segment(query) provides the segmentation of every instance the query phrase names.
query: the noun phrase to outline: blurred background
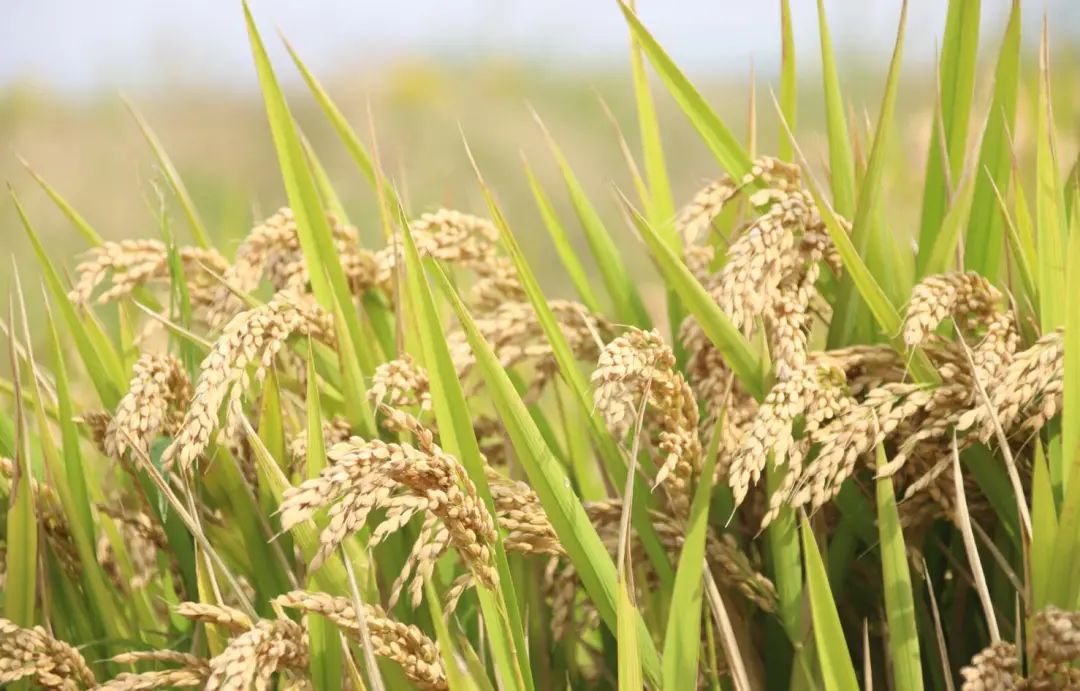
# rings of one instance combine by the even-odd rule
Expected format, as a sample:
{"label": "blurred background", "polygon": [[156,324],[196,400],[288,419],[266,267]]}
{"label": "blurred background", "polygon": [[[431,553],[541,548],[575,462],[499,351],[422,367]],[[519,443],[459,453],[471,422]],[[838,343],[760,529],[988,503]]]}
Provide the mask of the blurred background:
{"label": "blurred background", "polygon": [[[413,213],[445,206],[485,213],[461,143],[460,126],[538,267],[552,252],[537,217],[520,165],[525,153],[571,228],[573,217],[529,106],[536,110],[562,145],[579,176],[614,228],[631,239],[612,200],[612,184],[628,190],[629,177],[605,103],[636,151],[626,25],[614,0],[401,0],[394,2],[255,0],[251,3],[297,118],[329,171],[354,222],[368,238],[376,236],[373,196],[307,92],[274,30],[288,38],[361,133],[367,134],[370,103],[384,166],[402,188]],[[85,245],[24,169],[19,156],[59,190],[106,238],[156,236],[161,175],[122,98],[130,99],[156,131],[184,178],[220,247],[229,253],[250,226],[285,202],[238,0],[189,0],[181,4],[136,0],[3,0],[0,27],[0,175],[17,193],[57,261],[70,268]],[[726,0],[638,0],[640,16],[730,126],[760,153],[774,152],[778,129],[769,92],[779,86],[779,3]],[[945,0],[911,0],[895,146],[909,165],[892,168],[888,209],[897,228],[914,227],[935,93],[935,58],[945,23]],[[830,0],[826,5],[853,120],[873,124],[896,31],[899,0]],[[1025,70],[1033,70],[1042,17],[1049,19],[1061,166],[1075,161],[1080,117],[1079,69],[1080,4],[1072,0],[1035,0],[1024,6]],[[800,88],[797,136],[812,162],[821,162],[824,142],[816,9],[813,0],[792,0]],[[680,204],[720,171],[675,105],[658,86],[656,93],[675,193]],[[7,193],[0,195],[0,292],[6,306],[13,256],[34,303],[38,283],[28,244]],[[980,42],[984,48],[976,102],[985,103],[1010,2],[984,0]],[[644,252],[629,244],[626,259],[650,276]],[[1034,93],[1021,95],[1021,123],[1028,122]],[[570,293],[554,274],[545,278],[553,295]],[[176,229],[186,232],[179,210],[170,206]],[[758,126],[747,127],[755,94]],[[1016,133],[1021,150],[1029,129],[1022,125]]]}

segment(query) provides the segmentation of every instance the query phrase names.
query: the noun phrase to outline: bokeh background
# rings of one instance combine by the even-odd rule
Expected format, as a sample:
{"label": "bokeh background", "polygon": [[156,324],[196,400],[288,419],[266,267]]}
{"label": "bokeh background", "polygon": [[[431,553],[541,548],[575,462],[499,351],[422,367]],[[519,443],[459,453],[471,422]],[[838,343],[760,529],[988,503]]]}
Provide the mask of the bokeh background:
{"label": "bokeh background", "polygon": [[[535,108],[567,152],[573,166],[613,227],[625,233],[627,261],[648,281],[652,273],[614,205],[612,185],[629,188],[629,177],[605,103],[632,143],[636,143],[626,27],[614,0],[401,0],[389,2],[254,0],[252,4],[298,120],[329,171],[354,222],[370,237],[376,236],[373,196],[304,87],[273,30],[289,38],[360,132],[366,132],[370,103],[384,166],[399,183],[413,212],[447,206],[483,213],[483,206],[460,139],[463,131],[538,267],[554,266],[553,253],[541,228],[520,166],[523,153],[534,166],[572,228],[573,215],[561,191],[558,174],[529,111]],[[58,261],[70,268],[84,244],[22,167],[21,156],[108,238],[156,236],[161,174],[122,100],[128,97],[156,129],[221,247],[230,251],[255,220],[273,212],[285,199],[252,63],[239,0],[189,0],[180,4],[137,0],[2,0],[0,27],[0,177],[15,190]],[[739,135],[750,140],[749,115],[756,94],[755,150],[773,152],[778,131],[770,94],[779,75],[779,3],[724,0],[639,0],[639,12],[651,30]],[[911,0],[895,146],[906,165],[890,169],[888,211],[897,232],[909,232],[919,211],[921,180],[935,94],[935,57],[945,21],[945,0]],[[826,3],[853,122],[872,126],[901,9],[899,0],[831,0]],[[1032,70],[1043,17],[1048,19],[1053,57],[1054,93],[1062,167],[1075,160],[1080,119],[1080,4],[1072,0],[1024,3],[1025,70]],[[813,162],[821,161],[824,141],[816,10],[812,0],[792,0],[800,84],[797,136]],[[658,86],[657,97],[675,194],[682,201],[720,171],[677,108]],[[0,294],[6,306],[14,261],[33,304],[37,299],[37,273],[8,193],[0,194]],[[977,100],[985,102],[1010,2],[985,0],[980,38],[983,47]],[[569,293],[554,270],[542,278],[553,295]],[[1024,94],[1020,122],[1028,121],[1034,94]],[[1030,133],[1023,124],[1015,132],[1021,152]],[[186,230],[176,206],[169,207],[181,235]]]}

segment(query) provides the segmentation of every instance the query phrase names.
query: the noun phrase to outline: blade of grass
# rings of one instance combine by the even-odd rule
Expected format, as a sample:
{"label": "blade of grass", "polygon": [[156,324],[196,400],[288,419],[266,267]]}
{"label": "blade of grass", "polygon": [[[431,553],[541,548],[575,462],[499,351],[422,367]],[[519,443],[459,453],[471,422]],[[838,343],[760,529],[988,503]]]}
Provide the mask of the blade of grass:
{"label": "blade of grass", "polygon": [[[1070,469],[1062,475],[1067,483],[1072,471],[1080,464],[1080,303],[1074,300],[1063,300],[1065,307],[1063,398],[1061,436],[1061,445],[1065,455],[1065,467]],[[1067,243],[1067,254],[1064,259],[1067,270],[1067,292],[1063,295],[1080,295],[1080,272],[1080,210],[1074,206]]]}
{"label": "blade of grass", "polygon": [[1021,25],[1020,0],[1013,0],[1008,22],[998,55],[994,80],[994,89],[986,129],[983,135],[976,172],[975,190],[965,246],[965,267],[992,278],[999,275],[1003,240],[1003,211],[995,206],[996,189],[1005,189],[1009,178],[1009,153],[1008,132],[1015,127],[1019,80]]}
{"label": "blade of grass", "polygon": [[651,327],[651,321],[642,301],[637,287],[627,270],[615,242],[595,207],[592,203],[561,149],[535,110],[533,115],[558,166],[585,237],[613,306],[615,317],[623,323],[635,325],[646,329]]}
{"label": "blade of grass", "polygon": [[824,688],[830,691],[857,691],[859,687],[853,664],[848,652],[848,646],[844,644],[845,638],[816,539],[807,519],[804,515],[801,520],[801,533],[806,572],[806,580],[815,641]]}
{"label": "blade of grass", "polygon": [[665,280],[680,296],[687,310],[698,320],[706,334],[748,392],[760,400],[766,393],[767,383],[760,357],[753,352],[751,346],[683,262],[659,236],[644,217],[623,197],[624,207],[645,243]]}
{"label": "blade of grass", "polygon": [[71,206],[64,197],[35,170],[30,165],[27,160],[19,156],[20,162],[34,179],[87,242],[90,246],[97,246],[103,244],[104,240],[101,236],[82,215]]}
{"label": "blade of grass", "polygon": [[[61,345],[47,296],[44,301],[49,327],[49,340],[53,362],[53,372],[57,395],[57,420],[60,428],[63,468],[52,468],[54,483],[69,523],[73,539],[82,564],[81,575],[87,592],[91,595],[89,605],[96,614],[97,621],[109,637],[120,638],[128,635],[125,619],[119,610],[106,576],[98,560],[89,495],[85,478],[86,469],[80,449],[79,434],[74,421],[75,411]],[[47,429],[43,420],[39,420],[39,427],[45,435]]]}
{"label": "blade of grass", "polygon": [[[893,118],[898,89],[907,15],[907,0],[902,5],[897,35],[868,164],[858,194],[854,217],[852,221],[851,240],[859,256],[863,258],[871,272],[876,275],[887,275],[890,267],[877,265],[878,253],[870,250],[882,246],[884,227],[873,223],[872,215],[883,191],[888,142],[893,128]],[[853,334],[865,320],[867,305],[855,283],[855,277],[845,262],[846,271],[840,282],[838,298],[829,331],[829,347],[851,343]],[[885,330],[890,337],[895,331]],[[875,306],[868,305],[873,312]]]}
{"label": "blade of grass", "polygon": [[[310,657],[309,668],[315,689],[330,689],[340,683],[342,672],[342,648],[337,627],[325,617],[312,614],[309,618]],[[327,464],[323,432],[322,414],[319,396],[318,380],[309,343],[309,354],[307,361],[306,434],[307,445],[306,476],[309,480],[318,476]],[[264,438],[264,420],[259,418],[259,437]],[[308,576],[309,588],[314,585],[314,577]],[[362,617],[362,607],[357,607],[355,611]],[[368,670],[373,674],[377,674],[377,668]],[[268,444],[267,451],[273,451]],[[347,567],[347,558],[343,560]]]}
{"label": "blade of grass", "polygon": [[560,259],[583,304],[592,312],[600,312],[600,306],[593,290],[586,271],[582,264],[565,228],[559,218],[547,194],[522,153],[523,167],[539,213]]}
{"label": "blade of grass", "polygon": [[939,104],[941,126],[932,128],[925,176],[919,248],[932,248],[950,202],[949,180],[957,181],[965,166],[965,151],[973,96],[979,28],[980,0],[950,0],[942,46],[938,79],[940,87]]}
{"label": "blade of grass", "polygon": [[[693,688],[697,684],[701,639],[701,611],[705,572],[708,568],[705,561],[705,549],[709,511],[712,495],[712,482],[699,482],[694,494],[687,523],[686,536],[679,559],[665,633],[662,659],[665,689]],[[719,415],[709,443],[700,477],[705,478],[713,477],[726,411],[726,405]]]}
{"label": "blade of grass", "polygon": [[[20,370],[13,327],[9,331],[9,350],[12,379],[15,390],[15,436],[14,473],[11,481],[6,518],[6,540],[4,606],[4,617],[19,626],[28,627],[35,625],[35,613],[38,553],[38,529],[31,485],[30,440],[21,392]],[[8,322],[14,325],[14,300],[12,296],[8,308]]]}
{"label": "blade of grass", "polygon": [[311,170],[321,199],[325,208],[332,213],[343,223],[348,224],[348,216],[328,174],[306,136],[300,131],[300,137],[306,159]]}
{"label": "blade of grass", "polygon": [[[1061,215],[1062,201],[1061,185],[1058,173],[1054,136],[1054,122],[1051,108],[1048,31],[1044,20],[1043,32],[1040,47],[1036,125],[1036,187],[1037,259],[1039,266],[1039,296],[1040,324],[1044,334],[1064,324],[1066,301],[1059,299],[1065,294],[1064,237],[1064,220]],[[1068,472],[1067,468],[1062,468],[1063,476]]]}
{"label": "blade of grass", "polygon": [[[647,217],[676,252],[681,249],[681,239],[675,231],[673,223],[676,211],[664,153],[660,128],[645,66],[639,39],[631,32],[631,71],[641,144],[645,178],[648,194],[645,206]],[[633,10],[633,1],[629,4]]]}
{"label": "blade of grass", "polygon": [[[933,246],[925,252],[920,251],[916,268],[916,278],[920,279],[928,275],[949,271],[955,264],[958,246],[963,236],[963,231],[967,225],[970,214],[973,210],[972,202],[975,189],[975,175],[966,175],[960,182],[954,198],[937,231],[933,236]],[[964,244],[966,254],[968,245]]]}
{"label": "blade of grass", "polygon": [[[431,381],[430,389],[442,446],[451,454],[460,459],[493,520],[497,513],[488,483],[483,459],[476,439],[469,407],[445,340],[445,334],[421,260],[407,223],[402,222],[406,278],[405,285],[409,302],[415,321],[423,361]],[[514,689],[533,689],[533,683],[528,662],[528,651],[524,638],[524,626],[518,612],[514,586],[501,537],[497,536],[494,547],[496,566],[499,573],[499,582],[494,592],[485,588],[477,590],[492,654],[502,683]]]}
{"label": "blade of grass", "polygon": [[[295,216],[298,236],[308,266],[323,268],[310,272],[312,291],[323,308],[333,312],[338,304],[353,349],[340,352],[342,358],[356,359],[349,367],[358,367],[366,376],[370,376],[375,359],[369,351],[370,341],[366,339],[356,310],[352,308],[352,295],[335,245],[331,228],[321,204],[313,175],[307,163],[296,126],[276,77],[246,0],[244,6],[245,20],[283,179],[290,205]],[[357,387],[350,393],[358,398],[364,398],[363,382],[353,382]]]}
{"label": "blade of grass", "polygon": [[619,4],[634,37],[666,87],[693,125],[723,169],[737,179],[750,171],[751,159],[739,142],[705,100],[640,21],[635,13],[623,0],[619,0]]}
{"label": "blade of grass", "polygon": [[1060,598],[1050,590],[1056,562],[1069,562],[1068,556],[1054,553],[1058,540],[1058,517],[1055,499],[1042,443],[1037,440],[1034,445],[1031,499],[1032,533],[1030,553],[1031,589],[1032,605],[1037,612]]}
{"label": "blade of grass", "polygon": [[[554,529],[579,575],[586,591],[609,630],[617,632],[616,601],[617,597],[616,568],[577,497],[573,493],[569,479],[547,445],[505,372],[446,276],[437,266],[428,265],[442,291],[450,301],[465,332],[475,355],[478,369],[482,374],[520,462],[548,515]],[[639,617],[638,622],[640,656],[644,674],[649,683],[657,686],[661,683],[660,660],[644,622]]]}
{"label": "blade of grass", "polygon": [[122,101],[139,128],[147,143],[150,147],[160,167],[179,202],[192,233],[193,238],[200,247],[209,248],[211,244],[206,227],[183,180],[157,135],[129,98],[122,97]]}
{"label": "blade of grass", "polygon": [[831,37],[825,16],[824,0],[817,0],[823,84],[829,152],[830,181],[834,207],[838,213],[847,218],[851,218],[855,210],[855,177],[854,160]]}
{"label": "blade of grass", "polygon": [[348,122],[343,113],[299,56],[290,42],[283,37],[281,37],[293,61],[318,104],[331,124],[352,158],[368,181],[373,190],[381,186],[388,208],[396,208],[401,204],[392,186],[385,180],[379,181],[376,177],[376,168],[369,152]]}
{"label": "blade of grass", "polygon": [[42,269],[45,281],[59,308],[62,317],[75,343],[77,349],[103,405],[110,410],[114,409],[126,384],[126,378],[119,354],[95,321],[80,318],[64,287],[59,274],[45,251],[44,246],[14,192],[9,188],[15,207]]}
{"label": "blade of grass", "polygon": [[643,687],[641,660],[638,654],[637,625],[639,613],[630,596],[626,582],[620,578],[617,585],[618,594],[617,629],[618,665],[618,691],[641,691]]}
{"label": "blade of grass", "polygon": [[[920,691],[923,687],[923,679],[918,632],[916,625],[914,598],[905,542],[891,478],[879,476],[876,480],[876,490],[884,593],[891,667],[896,688],[911,691]],[[882,468],[888,463],[883,447],[879,444],[876,452],[877,468]]]}
{"label": "blade of grass", "polygon": [[[797,81],[796,56],[789,0],[781,0],[780,6],[781,16],[781,57],[780,104],[787,126],[794,131],[796,127],[797,103]],[[790,142],[785,133],[787,129],[781,124],[777,149],[780,159],[787,161],[792,161],[793,153]]]}

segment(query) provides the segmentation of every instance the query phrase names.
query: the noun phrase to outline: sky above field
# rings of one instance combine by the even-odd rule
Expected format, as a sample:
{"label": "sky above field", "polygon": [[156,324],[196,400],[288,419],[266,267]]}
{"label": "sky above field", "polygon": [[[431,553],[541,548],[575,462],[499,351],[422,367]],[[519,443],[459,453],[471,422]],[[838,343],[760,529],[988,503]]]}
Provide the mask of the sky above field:
{"label": "sky above field", "polygon": [[[339,67],[374,72],[380,65],[406,59],[463,60],[508,57],[561,69],[618,63],[625,59],[626,28],[614,0],[359,0],[252,0],[253,9],[264,31],[280,27],[317,71],[324,72]],[[142,0],[98,0],[89,3],[64,0],[4,0],[0,34],[0,86],[27,82],[74,93],[106,89],[135,89],[166,80],[242,89],[254,83],[239,1],[221,0],[152,1]],[[764,74],[777,67],[778,3],[737,0],[639,0],[641,15],[660,40],[689,71],[727,76],[745,74],[751,63]],[[898,0],[831,0],[827,5],[838,50],[886,60],[893,41],[900,4]],[[907,60],[930,62],[944,25],[945,0],[911,0]],[[1046,11],[1060,47],[1080,36],[1080,4],[1072,0],[1030,0],[1025,3],[1026,35],[1037,35],[1040,16]],[[814,69],[817,55],[816,15],[813,0],[792,0],[800,66]],[[1006,0],[984,0],[984,39],[997,43],[1008,4]]]}

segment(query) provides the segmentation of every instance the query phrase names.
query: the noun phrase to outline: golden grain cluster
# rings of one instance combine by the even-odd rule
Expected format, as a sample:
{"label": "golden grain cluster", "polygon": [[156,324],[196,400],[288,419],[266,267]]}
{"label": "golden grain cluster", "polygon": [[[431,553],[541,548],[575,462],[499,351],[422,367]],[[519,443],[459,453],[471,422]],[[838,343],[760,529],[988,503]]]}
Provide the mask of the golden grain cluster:
{"label": "golden grain cluster", "polygon": [[[316,302],[296,220],[287,207],[254,228],[228,262],[215,251],[181,247],[179,254],[206,353],[191,379],[183,360],[151,345],[133,362],[128,389],[112,410],[82,415],[104,452],[136,479],[152,465],[182,501],[174,510],[210,540],[199,544],[200,593],[183,592],[161,515],[141,490],[119,492],[96,508],[120,539],[99,544],[99,558],[114,577],[134,572],[131,590],[162,582],[180,602],[169,613],[202,626],[216,653],[208,658],[165,647],[119,653],[110,662],[125,669],[99,687],[113,690],[200,686],[226,689],[307,687],[312,621],[331,622],[350,656],[359,646],[395,663],[406,680],[422,689],[447,689],[449,659],[417,623],[426,597],[442,582],[443,617],[456,617],[469,591],[505,589],[499,566],[502,551],[539,573],[531,595],[546,603],[544,625],[555,642],[586,639],[601,616],[538,493],[525,481],[503,424],[478,404],[472,421],[484,468],[479,479],[450,451],[464,442],[436,424],[430,374],[406,348],[374,365],[364,384],[375,427],[364,429],[340,414],[322,421],[319,457],[311,458],[306,379],[314,372],[303,357],[335,354],[341,322]],[[823,348],[831,308],[820,292],[823,275],[842,280],[842,262],[797,166],[766,157],[740,180],[722,178],[701,190],[676,219],[686,264],[742,336],[764,345],[772,364],[769,389],[760,402],[740,383],[697,319],[687,316],[673,345],[657,331],[619,325],[576,302],[555,299],[548,305],[574,357],[591,372],[592,408],[654,494],[644,516],[655,532],[648,537],[623,521],[627,509],[612,487],[625,478],[605,477],[609,495],[582,502],[583,513],[611,558],[628,547],[638,600],[664,577],[646,554],[652,538],[674,563],[683,549],[696,488],[703,482],[727,489],[738,514],[726,528],[707,527],[704,564],[743,627],[781,607],[777,587],[763,572],[763,556],[752,537],[794,507],[828,524],[838,520],[834,499],[849,478],[892,477],[903,497],[899,517],[907,530],[928,530],[935,519],[957,519],[952,449],[980,443],[1014,445],[1046,425],[1063,406],[1063,333],[1054,330],[1022,349],[1020,329],[1002,293],[978,273],[928,275],[912,292],[897,340],[930,359],[939,381],[915,381],[903,357],[888,344]],[[524,401],[548,406],[559,387],[556,354],[492,222],[443,209],[420,217],[409,226],[418,252],[472,277],[467,301],[501,368],[516,373]],[[314,531],[318,544],[287,577],[294,590],[257,603],[251,582],[233,578],[216,562],[211,544],[230,529],[191,485],[220,464],[237,464],[250,497],[274,496],[265,453],[275,434],[283,441],[275,470],[285,482],[273,514],[259,519],[275,532],[273,547],[287,563],[298,531]],[[1073,663],[1080,655],[1077,614],[1048,608],[1035,615],[1030,644],[1035,667],[1023,673],[1015,645],[999,641],[975,656],[963,671],[964,689],[1059,688],[1076,683]],[[138,296],[149,306],[170,277],[169,252],[161,242],[134,241],[103,244],[79,264],[73,298],[79,305]],[[29,677],[42,687],[92,687],[98,679],[80,653],[39,627],[26,629],[0,622],[0,682]],[[403,238],[395,235],[381,251],[363,249],[356,230],[328,217],[336,249],[356,300],[372,296],[402,312]],[[331,560],[351,561],[392,541],[407,554],[390,583],[366,573],[354,592],[325,592],[317,587]],[[30,486],[45,535],[68,569],[77,574],[79,557],[53,488],[37,481]],[[457,324],[445,336],[451,364],[471,396],[486,390],[466,329]],[[261,423],[264,385],[271,376],[286,429],[268,431]],[[736,202],[745,221],[719,250],[712,223]],[[963,476],[971,515],[983,516],[988,504],[974,478]],[[380,602],[361,602],[360,590],[382,594]],[[889,463],[879,468],[874,453],[887,448]],[[5,458],[0,468],[8,479],[18,470]],[[716,664],[726,669],[723,647],[715,647]],[[716,471],[702,476],[708,453]]]}

